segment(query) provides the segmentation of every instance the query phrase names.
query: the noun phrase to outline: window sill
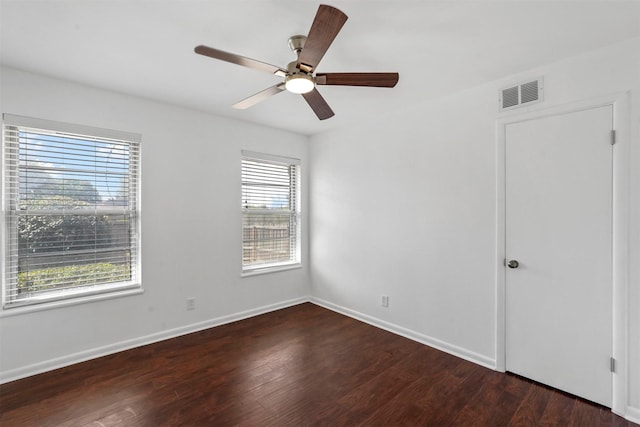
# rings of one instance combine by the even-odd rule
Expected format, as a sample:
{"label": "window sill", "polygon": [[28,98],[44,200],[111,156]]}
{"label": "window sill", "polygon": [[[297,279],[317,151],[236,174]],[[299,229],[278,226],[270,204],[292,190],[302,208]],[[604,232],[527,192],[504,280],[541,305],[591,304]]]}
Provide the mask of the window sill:
{"label": "window sill", "polygon": [[88,295],[48,301],[44,301],[36,303],[24,303],[20,305],[16,304],[15,306],[5,305],[0,312],[0,318],[24,314],[70,306],[123,297],[145,293],[140,285],[134,285],[122,289]]}
{"label": "window sill", "polygon": [[266,267],[260,267],[252,269],[245,270],[241,272],[241,277],[248,277],[278,272],[297,269],[302,269],[302,263],[293,263],[295,264],[290,264],[274,265]]}

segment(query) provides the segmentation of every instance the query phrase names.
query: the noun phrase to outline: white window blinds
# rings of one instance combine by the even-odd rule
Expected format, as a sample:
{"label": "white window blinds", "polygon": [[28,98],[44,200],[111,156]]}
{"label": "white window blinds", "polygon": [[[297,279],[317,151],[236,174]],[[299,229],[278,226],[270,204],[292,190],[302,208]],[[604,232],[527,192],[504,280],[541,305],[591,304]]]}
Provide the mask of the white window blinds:
{"label": "white window blinds", "polygon": [[4,114],[4,201],[5,229],[4,306],[10,307],[115,290],[139,286],[138,245],[139,135],[14,116]]}
{"label": "white window blinds", "polygon": [[243,270],[247,271],[295,264],[300,262],[299,238],[299,160],[251,152],[243,151],[242,166],[242,204],[243,226]]}

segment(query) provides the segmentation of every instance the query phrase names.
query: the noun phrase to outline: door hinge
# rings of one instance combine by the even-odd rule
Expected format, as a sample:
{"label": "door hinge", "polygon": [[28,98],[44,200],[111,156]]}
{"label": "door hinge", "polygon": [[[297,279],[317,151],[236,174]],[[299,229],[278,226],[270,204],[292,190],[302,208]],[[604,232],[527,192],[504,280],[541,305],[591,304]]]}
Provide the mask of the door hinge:
{"label": "door hinge", "polygon": [[611,357],[610,358],[610,371],[614,373],[615,373],[616,369],[616,362],[615,358]]}
{"label": "door hinge", "polygon": [[616,143],[616,132],[615,130],[611,130],[610,139],[610,144],[613,145]]}

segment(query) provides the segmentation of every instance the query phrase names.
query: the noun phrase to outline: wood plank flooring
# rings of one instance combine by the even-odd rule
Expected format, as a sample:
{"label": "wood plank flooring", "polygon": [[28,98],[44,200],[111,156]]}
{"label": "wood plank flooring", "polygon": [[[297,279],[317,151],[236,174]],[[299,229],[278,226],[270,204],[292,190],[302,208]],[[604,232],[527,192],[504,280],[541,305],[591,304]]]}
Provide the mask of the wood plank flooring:
{"label": "wood plank flooring", "polygon": [[308,303],[82,363],[0,386],[0,426],[11,426],[249,426],[343,426],[362,425],[397,426],[638,426],[611,413],[608,409],[516,376],[493,371]]}

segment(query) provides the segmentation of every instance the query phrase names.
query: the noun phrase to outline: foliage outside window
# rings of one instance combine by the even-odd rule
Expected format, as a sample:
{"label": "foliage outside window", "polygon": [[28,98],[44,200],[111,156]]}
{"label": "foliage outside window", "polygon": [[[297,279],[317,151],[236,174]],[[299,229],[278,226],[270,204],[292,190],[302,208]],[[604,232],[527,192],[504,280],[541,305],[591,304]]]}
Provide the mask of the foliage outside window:
{"label": "foliage outside window", "polygon": [[3,132],[4,197],[3,210],[5,227],[3,234],[5,252],[3,298],[5,308],[140,287],[138,258],[138,188],[139,135],[34,119],[4,114]]}
{"label": "foliage outside window", "polygon": [[242,168],[243,262],[243,272],[248,272],[292,266],[300,263],[300,242],[299,173],[299,160],[265,154],[243,151]]}

